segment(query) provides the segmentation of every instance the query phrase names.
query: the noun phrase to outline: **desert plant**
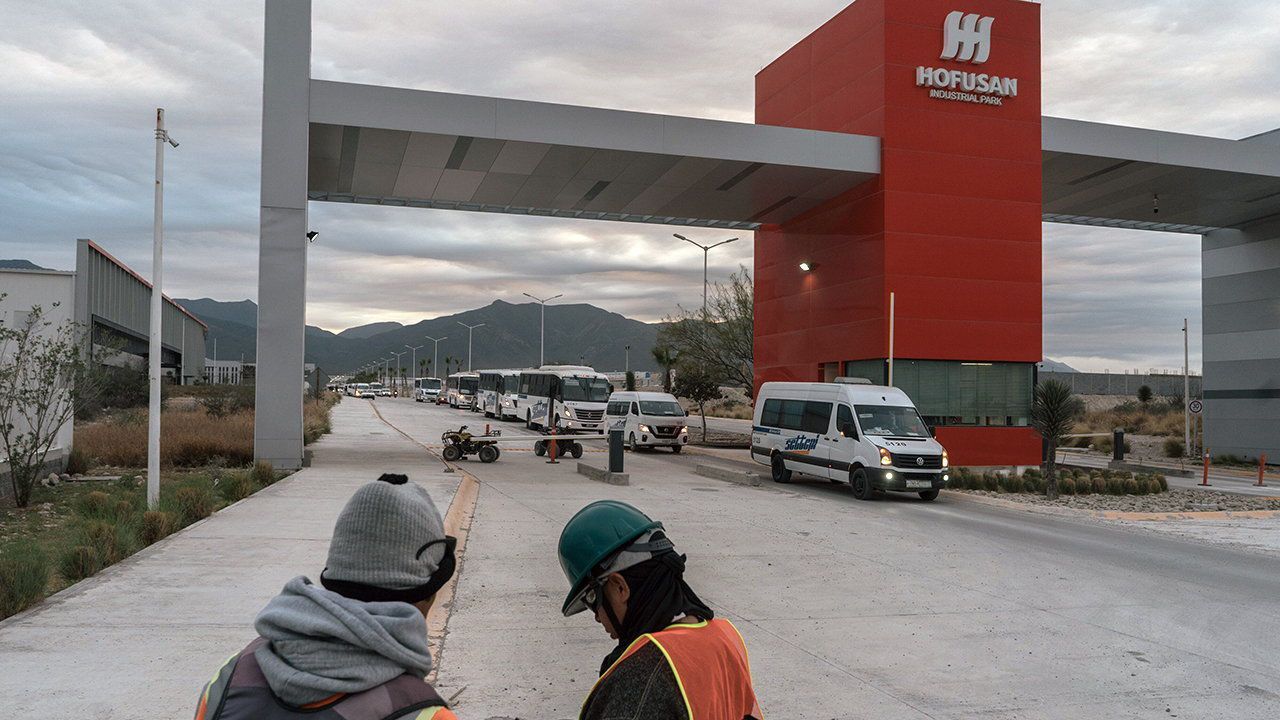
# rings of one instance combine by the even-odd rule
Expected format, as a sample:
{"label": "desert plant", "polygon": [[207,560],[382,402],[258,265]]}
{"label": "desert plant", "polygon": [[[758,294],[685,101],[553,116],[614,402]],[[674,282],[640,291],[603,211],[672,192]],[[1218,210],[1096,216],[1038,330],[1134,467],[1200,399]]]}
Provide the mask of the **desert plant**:
{"label": "desert plant", "polygon": [[68,454],[65,472],[72,475],[83,474],[89,470],[89,459],[86,453],[77,448],[73,448]]}
{"label": "desert plant", "polygon": [[1026,489],[1024,479],[1016,475],[1010,475],[1006,481],[1006,491],[1012,493],[1023,493]]}
{"label": "desert plant", "polygon": [[1138,481],[1131,477],[1123,480],[1124,493],[1127,494],[1135,495],[1139,494],[1140,487]]}
{"label": "desert plant", "polygon": [[1072,431],[1076,421],[1084,412],[1084,403],[1073,394],[1069,386],[1059,381],[1049,380],[1035,386],[1032,408],[1032,421],[1035,428],[1047,442],[1047,456],[1045,462],[1046,492],[1050,499],[1056,498],[1058,492],[1056,473],[1056,454],[1064,436]]}
{"label": "desert plant", "polygon": [[142,517],[140,532],[140,537],[143,544],[147,546],[151,545],[176,531],[176,520],[171,513],[160,511],[147,511]]}
{"label": "desert plant", "polygon": [[77,530],[75,545],[93,548],[96,554],[101,568],[116,563],[137,550],[137,533],[130,524],[109,522],[100,520],[90,520],[84,522]]}
{"label": "desert plant", "polygon": [[192,485],[187,485],[176,489],[173,496],[173,503],[176,511],[176,515],[183,527],[190,525],[209,516],[213,511],[213,499],[211,491],[207,487]]}
{"label": "desert plant", "polygon": [[49,578],[49,565],[47,557],[41,549],[33,542],[25,540],[10,544],[0,556],[0,619],[13,615],[28,607],[43,597]]}
{"label": "desert plant", "polygon": [[1150,402],[1153,396],[1152,389],[1146,385],[1142,385],[1138,389],[1136,394],[1138,401],[1144,405]]}
{"label": "desert plant", "polygon": [[1118,478],[1106,478],[1104,481],[1106,489],[1106,493],[1110,495],[1124,495],[1124,486],[1123,481]]}
{"label": "desert plant", "polygon": [[1025,492],[1036,494],[1042,493],[1043,485],[1043,479],[1039,474],[1033,475],[1024,474],[1023,481],[1023,487]]}
{"label": "desert plant", "polygon": [[76,515],[87,520],[100,520],[105,521],[114,519],[114,504],[111,497],[108,493],[100,491],[91,491],[77,499],[73,508]]}
{"label": "desert plant", "polygon": [[251,495],[256,489],[254,481],[248,474],[236,472],[224,477],[218,485],[219,492],[226,503],[234,503]]}
{"label": "desert plant", "polygon": [[1058,480],[1058,488],[1061,495],[1074,495],[1076,491],[1076,483],[1074,477],[1064,477]]}
{"label": "desert plant", "polygon": [[1182,441],[1176,438],[1166,438],[1163,443],[1163,449],[1165,457],[1176,458],[1180,458],[1184,456],[1185,452],[1185,447]]}
{"label": "desert plant", "polygon": [[271,463],[267,461],[257,461],[254,465],[252,472],[252,480],[260,486],[264,487],[273,484],[277,481],[277,475]]}
{"label": "desert plant", "polygon": [[1158,484],[1160,488],[1161,492],[1167,492],[1169,488],[1168,483],[1166,477],[1162,474],[1157,474],[1155,477]]}
{"label": "desert plant", "polygon": [[124,499],[120,499],[113,505],[112,520],[119,522],[131,522],[134,514],[137,509],[134,503]]}
{"label": "desert plant", "polygon": [[1095,494],[1105,494],[1107,491],[1107,481],[1099,474],[1091,477],[1090,481],[1092,492]]}
{"label": "desert plant", "polygon": [[984,474],[984,489],[995,492],[1000,490],[999,482],[1000,478],[999,474],[994,472],[989,471]]}
{"label": "desert plant", "polygon": [[93,547],[80,545],[67,548],[61,555],[59,563],[59,571],[63,578],[70,582],[76,582],[91,576],[100,570],[102,566],[97,553]]}

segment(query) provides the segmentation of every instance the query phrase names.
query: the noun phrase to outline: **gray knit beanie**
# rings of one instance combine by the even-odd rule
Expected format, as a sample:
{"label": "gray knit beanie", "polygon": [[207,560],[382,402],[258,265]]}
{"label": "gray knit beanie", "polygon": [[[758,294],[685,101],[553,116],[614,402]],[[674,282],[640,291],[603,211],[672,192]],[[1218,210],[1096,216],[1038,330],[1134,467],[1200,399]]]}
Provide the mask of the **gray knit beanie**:
{"label": "gray knit beanie", "polygon": [[449,579],[454,569],[453,540],[445,535],[442,518],[426,489],[408,481],[405,475],[384,474],[377,480],[360,487],[342,510],[337,520],[321,582],[328,589],[356,600],[417,602],[429,598]]}

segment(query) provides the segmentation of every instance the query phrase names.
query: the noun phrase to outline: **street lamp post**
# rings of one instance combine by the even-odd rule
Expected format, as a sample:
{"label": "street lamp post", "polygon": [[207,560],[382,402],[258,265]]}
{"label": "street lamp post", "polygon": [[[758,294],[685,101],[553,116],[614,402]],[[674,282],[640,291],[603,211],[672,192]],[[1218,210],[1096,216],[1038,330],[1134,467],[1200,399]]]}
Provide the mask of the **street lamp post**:
{"label": "street lamp post", "polygon": [[704,254],[704,268],[703,299],[702,314],[704,322],[707,320],[707,299],[708,277],[708,260],[709,250],[719,246],[731,243],[739,239],[738,237],[733,238],[709,245],[703,245],[692,240],[678,233],[673,233],[673,236],[696,246],[703,250]]}
{"label": "street lamp post", "polygon": [[438,343],[443,340],[447,339],[447,336],[439,338],[434,338],[429,336],[425,336],[425,339],[434,342],[432,372],[439,374],[438,359]]}
{"label": "street lamp post", "polygon": [[396,374],[392,377],[393,382],[391,384],[396,387],[400,387],[398,378],[401,376],[401,358],[403,354],[407,354],[407,351],[395,352],[393,350],[392,354],[396,359]]}
{"label": "street lamp post", "polygon": [[404,346],[412,351],[411,358],[411,368],[415,373],[416,378],[417,367],[416,354],[416,350],[425,347],[425,345],[416,346],[406,345]]}
{"label": "street lamp post", "polygon": [[563,294],[559,294],[545,299],[541,299],[526,292],[523,294],[539,303],[541,307],[540,332],[540,357],[539,366],[545,365],[545,307],[546,303],[563,296]]}
{"label": "street lamp post", "polygon": [[468,329],[468,350],[467,369],[469,373],[472,369],[472,331],[476,328],[484,326],[487,323],[482,323],[474,325],[469,325],[457,320],[458,324]]}
{"label": "street lamp post", "polygon": [[1191,400],[1189,393],[1189,331],[1188,320],[1184,318],[1184,325],[1183,329],[1184,339],[1184,455],[1191,457],[1191,442],[1190,419],[1189,404]]}
{"label": "street lamp post", "polygon": [[159,501],[160,479],[161,349],[163,303],[162,276],[164,147],[166,143],[177,149],[178,143],[169,136],[164,126],[164,108],[157,108],[155,135],[156,146],[154,198],[152,291],[150,301],[150,331],[148,357],[149,371],[148,458],[147,477],[147,500],[149,509],[156,509]]}
{"label": "street lamp post", "polygon": [[629,352],[632,346],[628,345],[624,345],[625,357],[625,371],[630,373],[629,358]]}

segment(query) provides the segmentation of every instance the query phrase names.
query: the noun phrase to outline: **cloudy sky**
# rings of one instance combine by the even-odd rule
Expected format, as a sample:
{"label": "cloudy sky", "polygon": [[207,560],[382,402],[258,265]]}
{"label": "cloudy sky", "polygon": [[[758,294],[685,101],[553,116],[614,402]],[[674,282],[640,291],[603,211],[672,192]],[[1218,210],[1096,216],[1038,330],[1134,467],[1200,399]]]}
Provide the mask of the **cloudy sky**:
{"label": "cloudy sky", "polygon": [[[170,131],[183,145],[167,157],[165,288],[171,295],[229,300],[255,298],[263,0],[171,3],[0,0],[0,255],[64,269],[74,265],[73,239],[90,236],[130,265],[150,273],[152,109],[166,106]],[[847,0],[651,0],[641,3],[526,0],[441,3],[418,0],[351,2],[314,0],[313,77],[751,122],[754,73],[847,4]],[[678,302],[695,306],[700,295],[699,251],[671,238],[669,228],[314,203],[310,223],[323,232],[309,259],[309,322],[334,330],[378,320],[411,321],[532,294],[566,293],[565,301],[588,302],[644,320],[661,319]],[[1280,65],[1280,3],[1270,0],[1046,0],[1043,4],[1045,114],[1238,139],[1280,125],[1280,97],[1272,84],[1272,69]],[[1180,367],[1181,320],[1192,318],[1194,366],[1198,366],[1199,240],[1193,236],[1045,225],[1045,353],[1085,370]],[[739,242],[714,252],[711,273],[720,277],[751,261],[751,242]],[[689,232],[694,239],[721,240],[724,232]]]}

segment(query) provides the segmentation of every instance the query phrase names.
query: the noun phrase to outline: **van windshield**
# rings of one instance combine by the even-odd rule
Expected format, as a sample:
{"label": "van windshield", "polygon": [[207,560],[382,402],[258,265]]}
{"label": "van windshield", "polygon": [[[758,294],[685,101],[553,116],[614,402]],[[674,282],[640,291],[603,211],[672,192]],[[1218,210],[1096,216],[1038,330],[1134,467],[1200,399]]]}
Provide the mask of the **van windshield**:
{"label": "van windshield", "polygon": [[858,405],[856,409],[858,420],[864,434],[874,436],[929,437],[928,430],[914,407],[882,406],[874,406]]}
{"label": "van windshield", "polygon": [[611,393],[607,380],[600,378],[578,377],[562,377],[561,381],[562,391],[562,401],[575,401],[606,402]]}
{"label": "van windshield", "polygon": [[683,417],[685,414],[682,408],[678,403],[671,401],[639,401],[640,414],[653,416],[676,417]]}

